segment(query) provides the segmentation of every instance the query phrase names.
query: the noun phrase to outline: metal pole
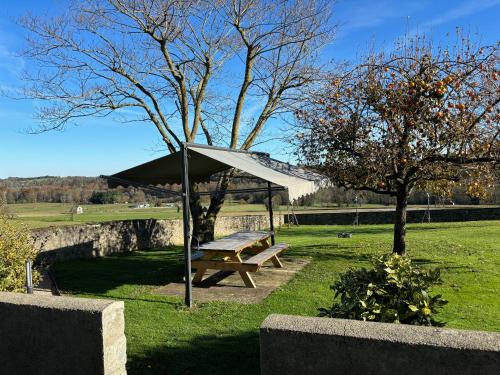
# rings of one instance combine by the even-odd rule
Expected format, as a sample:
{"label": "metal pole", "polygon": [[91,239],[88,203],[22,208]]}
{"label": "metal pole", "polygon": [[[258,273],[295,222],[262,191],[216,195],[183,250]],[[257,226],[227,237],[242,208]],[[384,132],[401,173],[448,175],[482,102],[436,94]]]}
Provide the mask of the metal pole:
{"label": "metal pole", "polygon": [[428,192],[427,195],[427,220],[429,224],[431,222],[430,211],[430,196]]}
{"label": "metal pole", "polygon": [[185,305],[192,308],[192,292],[191,269],[191,237],[190,220],[189,197],[189,184],[188,161],[188,152],[187,145],[183,143],[182,150],[181,166],[182,168],[181,172],[182,178],[182,195],[183,217],[184,247],[185,282]]}
{"label": "metal pole", "polygon": [[357,226],[359,225],[359,220],[358,201],[358,197],[356,193],[354,200],[355,206],[355,216],[354,225]]}
{"label": "metal pole", "polygon": [[26,290],[27,294],[33,294],[33,287],[32,268],[32,263],[30,259],[27,259],[25,263],[26,275]]}
{"label": "metal pole", "polygon": [[271,242],[274,247],[275,243],[274,229],[273,214],[272,195],[271,182],[268,181],[268,200],[269,210],[270,228],[271,232],[272,230],[271,241]]}

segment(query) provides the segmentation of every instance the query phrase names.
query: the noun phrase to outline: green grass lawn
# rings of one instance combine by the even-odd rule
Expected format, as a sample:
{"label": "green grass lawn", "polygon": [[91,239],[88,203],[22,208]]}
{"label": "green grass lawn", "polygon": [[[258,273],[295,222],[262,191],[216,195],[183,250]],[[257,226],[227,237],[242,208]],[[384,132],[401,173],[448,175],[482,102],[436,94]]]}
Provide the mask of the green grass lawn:
{"label": "green grass lawn", "polygon": [[163,219],[172,219],[181,217],[181,213],[177,213],[177,208],[158,208],[136,209],[130,204],[81,205],[84,211],[83,214],[73,215],[73,221],[69,211],[73,206],[72,204],[56,203],[28,203],[26,204],[10,204],[6,206],[9,212],[15,215],[16,220],[22,222],[31,228],[88,223],[92,223],[117,220],[146,219],[152,218]]}
{"label": "green grass lawn", "polygon": [[[172,248],[84,261],[62,263],[55,266],[56,278],[62,290],[79,296],[114,298],[125,301],[126,332],[128,347],[128,374],[258,374],[259,360],[258,327],[270,313],[280,313],[315,316],[319,307],[329,306],[333,300],[329,287],[339,274],[349,267],[368,265],[369,257],[390,251],[392,234],[390,225],[356,226],[303,226],[279,230],[278,240],[288,242],[291,246],[288,257],[311,257],[312,261],[287,284],[273,293],[261,304],[247,305],[236,303],[213,302],[199,305],[191,310],[183,309],[181,298],[157,296],[151,292],[157,287],[182,276],[181,248]],[[422,224],[409,225],[408,241],[409,255],[422,266],[441,267],[443,284],[434,288],[433,293],[442,293],[449,302],[438,316],[452,328],[500,331],[499,314],[500,298],[500,221],[483,222]],[[335,236],[339,231],[349,231],[353,233],[352,239],[340,239]]]}

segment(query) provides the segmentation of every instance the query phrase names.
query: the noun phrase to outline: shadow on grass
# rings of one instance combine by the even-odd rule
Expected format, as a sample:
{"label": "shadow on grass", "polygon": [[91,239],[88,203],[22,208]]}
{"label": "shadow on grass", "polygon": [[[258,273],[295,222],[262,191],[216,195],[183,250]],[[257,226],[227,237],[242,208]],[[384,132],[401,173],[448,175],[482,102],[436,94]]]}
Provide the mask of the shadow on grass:
{"label": "shadow on grass", "polygon": [[[353,234],[353,236],[357,235],[392,234],[393,230],[392,224],[386,224],[382,225],[376,224],[371,225],[361,225],[361,227],[342,225],[323,225],[321,229],[318,229],[316,225],[314,229],[308,228],[307,224],[297,228],[281,228],[278,234],[288,237],[302,237],[309,236],[314,237],[318,236],[324,239],[330,237],[337,238],[337,234],[341,232],[348,232]],[[446,225],[443,223],[428,224],[412,223],[408,223],[408,232],[419,232],[431,230],[442,230],[455,229],[459,232],[460,228],[455,225]],[[308,230],[304,230],[305,227]]]}
{"label": "shadow on grass", "polygon": [[162,345],[142,352],[140,356],[129,355],[127,367],[128,375],[176,374],[201,374],[205,375],[216,374],[259,374],[259,333],[255,332],[246,332],[229,336],[221,336],[211,335],[195,336],[183,343],[175,342],[173,346]]}
{"label": "shadow on grass", "polygon": [[173,247],[166,250],[155,250],[117,255],[87,260],[71,261],[53,264],[53,271],[59,287],[64,291],[71,293],[101,295],[122,285],[145,285],[158,286],[182,279],[183,272],[181,248]]}
{"label": "shadow on grass", "polygon": [[[309,245],[293,247],[291,251],[287,255],[295,257],[311,257],[317,261],[336,261],[340,260],[353,262],[353,266],[357,262],[365,263],[370,261],[375,257],[390,253],[392,249],[388,248],[385,252],[381,249],[368,251],[363,250],[363,246],[340,246],[337,244],[325,245]],[[423,266],[437,264],[441,264],[441,262],[425,258],[415,258],[411,257],[412,262],[416,265]],[[447,266],[439,268],[461,268],[461,266]]]}
{"label": "shadow on grass", "polygon": [[315,260],[320,261],[324,261],[347,260],[357,262],[369,261],[373,254],[362,254],[352,251],[353,247],[345,247],[332,244],[333,245],[310,245],[293,247],[289,254],[290,256],[297,257],[311,257]]}
{"label": "shadow on grass", "polygon": [[[411,257],[411,259],[412,263],[419,266],[423,266],[435,264],[440,264],[440,262],[433,260],[425,258],[417,258]],[[441,266],[440,268],[442,268]]]}
{"label": "shadow on grass", "polygon": [[[331,226],[326,225],[319,229],[316,227],[313,229],[306,226],[301,227],[297,229],[296,228],[286,229],[288,228],[281,229],[277,234],[279,242],[281,236],[288,238],[300,237],[305,238],[310,237],[312,241],[316,242],[319,238],[322,240],[337,239],[338,232],[339,233],[347,231],[344,227],[337,227],[335,228]],[[349,229],[348,231],[353,233],[354,233],[354,228],[352,231]],[[385,229],[381,230],[381,232],[388,231]]]}

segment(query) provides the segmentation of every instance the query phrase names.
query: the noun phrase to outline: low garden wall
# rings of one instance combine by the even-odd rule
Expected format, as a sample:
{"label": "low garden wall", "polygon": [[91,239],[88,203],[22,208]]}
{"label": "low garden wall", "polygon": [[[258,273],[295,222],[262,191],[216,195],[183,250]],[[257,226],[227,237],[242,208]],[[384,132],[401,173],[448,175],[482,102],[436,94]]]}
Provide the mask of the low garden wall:
{"label": "low garden wall", "polygon": [[442,375],[451,374],[455,375],[500,374],[500,334],[496,333],[380,323],[338,319],[291,316],[272,314],[262,323],[260,331],[260,345],[261,375],[285,374],[290,375],[319,374],[358,375],[375,374],[394,375],[398,374],[413,375],[431,374]]}
{"label": "low garden wall", "polygon": [[[183,244],[182,220],[164,220],[148,219],[144,220],[117,221],[88,225],[89,224],[43,228],[32,230],[35,248],[39,250],[41,259],[48,263],[63,260],[89,258],[137,250],[143,250]],[[462,208],[458,209],[432,209],[431,214],[431,222],[454,221],[489,220],[500,220],[500,208]],[[223,236],[242,230],[261,230],[269,228],[269,219],[267,215],[246,215],[244,216],[222,216],[217,219],[215,231],[217,236]],[[333,212],[329,213],[320,213],[296,214],[300,225],[348,225],[353,223],[355,216],[354,212]],[[394,210],[370,210],[359,212],[359,224],[372,224],[393,223]],[[408,222],[421,222],[424,210],[408,210]],[[274,224],[276,228],[288,222],[288,215],[276,213],[274,217]]]}
{"label": "low garden wall", "polygon": [[[183,243],[182,220],[164,220],[148,219],[144,220],[117,221],[88,225],[80,225],[53,227],[36,229],[32,231],[35,248],[40,252],[40,259],[48,263],[65,260],[90,258],[138,250],[161,248],[172,245],[179,245]],[[261,230],[269,227],[269,218],[265,215],[250,215],[246,216],[224,216],[217,218],[215,232],[216,236],[224,236],[242,230]],[[276,215],[273,221],[276,227],[282,224],[284,216]]]}
{"label": "low garden wall", "polygon": [[126,375],[126,339],[124,333],[124,304],[120,301],[100,300],[0,292],[0,373],[12,375],[52,375],[57,374],[88,375]]}
{"label": "low garden wall", "polygon": [[[446,208],[440,209],[432,208],[430,211],[431,222],[457,222],[487,220],[500,220],[500,207],[493,207],[489,208]],[[352,225],[355,219],[355,212],[324,212],[322,213],[296,213],[297,220],[300,225]],[[370,224],[392,224],[394,221],[394,209],[379,210],[369,209],[359,210],[359,225]],[[407,223],[420,223],[423,221],[425,209],[408,209],[407,214]],[[284,221],[288,224],[288,216],[285,216]]]}

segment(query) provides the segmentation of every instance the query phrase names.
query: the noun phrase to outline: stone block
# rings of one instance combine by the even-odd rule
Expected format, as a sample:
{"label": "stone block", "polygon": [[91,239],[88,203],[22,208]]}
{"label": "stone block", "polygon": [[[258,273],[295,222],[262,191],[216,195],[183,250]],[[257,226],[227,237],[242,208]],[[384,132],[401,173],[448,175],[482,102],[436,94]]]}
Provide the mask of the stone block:
{"label": "stone block", "polygon": [[337,319],[293,316],[272,314],[262,323],[260,331],[261,375],[281,374],[294,375],[320,374],[343,375],[364,375],[369,374],[404,375],[492,375],[500,374],[500,333],[460,330]]}
{"label": "stone block", "polygon": [[0,374],[17,375],[52,375],[56,374],[87,375],[126,375],[126,339],[124,333],[124,304],[120,301],[90,299],[0,292]]}

